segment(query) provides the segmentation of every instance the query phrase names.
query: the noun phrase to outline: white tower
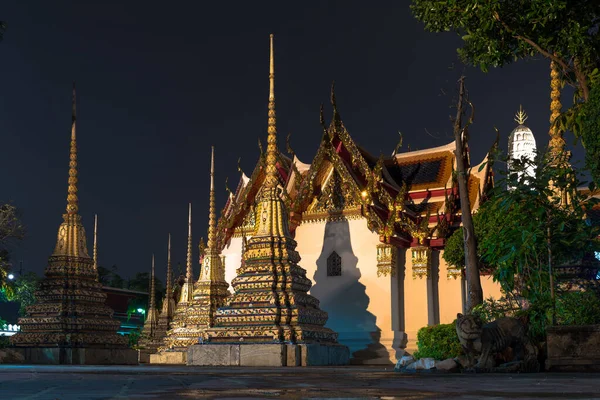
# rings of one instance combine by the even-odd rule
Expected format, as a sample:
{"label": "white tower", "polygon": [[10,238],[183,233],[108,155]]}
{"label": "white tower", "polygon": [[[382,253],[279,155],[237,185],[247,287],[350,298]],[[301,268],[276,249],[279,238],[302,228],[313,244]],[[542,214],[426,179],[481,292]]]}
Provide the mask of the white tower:
{"label": "white tower", "polygon": [[[530,160],[535,159],[536,142],[532,131],[526,126],[524,124],[527,118],[528,118],[521,106],[519,111],[516,115],[515,120],[519,125],[510,133],[508,144],[509,166],[509,173],[511,169],[510,161],[515,160],[519,160],[524,157]],[[535,172],[533,166],[529,166],[524,172],[529,176],[533,176]],[[519,173],[519,179],[523,173],[523,172]]]}

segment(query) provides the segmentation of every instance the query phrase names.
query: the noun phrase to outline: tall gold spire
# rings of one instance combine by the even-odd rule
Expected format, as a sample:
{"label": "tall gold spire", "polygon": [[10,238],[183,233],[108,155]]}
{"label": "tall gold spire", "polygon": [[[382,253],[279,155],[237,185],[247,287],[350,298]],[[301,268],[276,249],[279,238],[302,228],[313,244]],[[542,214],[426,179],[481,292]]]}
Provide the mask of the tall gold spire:
{"label": "tall gold spire", "polygon": [[150,299],[149,310],[153,310],[155,307],[155,258],[153,253],[152,255],[152,261],[151,276],[150,295]]}
{"label": "tall gold spire", "polygon": [[561,130],[555,122],[560,115],[562,106],[560,99],[560,88],[561,84],[560,79],[560,74],[558,65],[552,60],[550,65],[551,69],[551,107],[550,123],[551,125],[549,133],[551,138],[549,143],[550,151],[553,157],[560,155],[564,151],[565,143]]}
{"label": "tall gold spire", "polygon": [[522,105],[520,105],[520,109],[519,110],[515,115],[515,119],[514,119],[519,125],[523,125],[527,119],[528,117],[524,111],[522,107]]}
{"label": "tall gold spire", "polygon": [[216,249],[217,244],[216,221],[215,191],[214,186],[214,146],[212,146],[211,151],[211,158],[210,181],[209,210],[208,244],[207,245],[209,249]]}
{"label": "tall gold spire", "polygon": [[71,135],[69,172],[67,206],[66,210],[68,214],[78,214],[77,179],[77,155],[76,132],[76,93],[75,82],[73,82],[72,107],[72,120]]}
{"label": "tall gold spire", "polygon": [[172,293],[172,276],[171,253],[171,236],[169,232],[168,239],[168,243],[167,266],[166,289],[166,295],[165,297],[167,301],[172,298],[173,294]]}
{"label": "tall gold spire", "polygon": [[85,236],[85,231],[81,221],[81,217],[78,213],[79,209],[78,205],[77,188],[77,154],[76,131],[76,96],[75,83],[73,83],[72,100],[72,119],[70,149],[69,175],[68,182],[68,191],[66,213],[62,215],[64,220],[59,229],[56,246],[54,251],[53,256],[67,256],[83,258],[88,258],[90,261],[90,270],[85,272],[91,274],[95,274],[93,262],[89,256]]}
{"label": "tall gold spire", "polygon": [[275,99],[275,94],[274,90],[275,86],[274,63],[274,54],[273,34],[270,35],[270,65],[269,80],[270,84],[269,89],[268,116],[268,133],[267,144],[266,167],[266,177],[265,188],[274,188],[278,186],[277,171],[276,165],[277,157],[277,137],[276,122]]}
{"label": "tall gold spire", "polygon": [[328,328],[323,327],[327,319],[327,313],[318,308],[318,300],[308,294],[312,282],[306,278],[306,271],[297,264],[300,258],[288,226],[288,210],[281,196],[276,166],[277,156],[277,139],[275,111],[273,34],[270,39],[269,99],[268,114],[268,144],[266,160],[266,177],[256,201],[255,212],[257,223],[256,231],[244,246],[244,264],[237,271],[237,275],[232,282],[234,293],[226,305],[217,308],[214,317],[214,327],[207,330],[205,334],[209,343],[306,343],[316,341],[331,344],[336,341],[336,334]]}
{"label": "tall gold spire", "polygon": [[97,240],[97,231],[98,221],[97,214],[95,214],[94,233],[93,255],[94,266],[94,270],[98,272],[98,261]]}
{"label": "tall gold spire", "polygon": [[187,262],[186,277],[186,282],[192,284],[193,282],[193,275],[192,252],[192,205],[190,202],[189,205],[188,230],[188,238],[187,255],[186,264]]}

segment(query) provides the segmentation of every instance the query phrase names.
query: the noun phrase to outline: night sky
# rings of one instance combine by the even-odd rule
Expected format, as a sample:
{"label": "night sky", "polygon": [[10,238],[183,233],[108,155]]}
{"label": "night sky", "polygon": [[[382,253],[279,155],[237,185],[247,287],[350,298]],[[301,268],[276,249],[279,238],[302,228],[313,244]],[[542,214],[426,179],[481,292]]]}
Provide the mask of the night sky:
{"label": "night sky", "polygon": [[[400,130],[404,136],[403,151],[444,145],[452,141],[450,120],[458,76],[464,71],[477,116],[471,130],[472,162],[479,163],[495,139],[494,125],[501,131],[501,148],[506,149],[507,136],[516,125],[513,116],[521,103],[530,117],[526,124],[534,131],[539,147],[547,145],[549,121],[549,62],[539,57],[486,73],[462,65],[455,54],[461,40],[453,33],[430,34],[412,17],[407,1],[305,1],[301,2],[245,1],[213,2],[171,1],[42,1],[4,0],[0,9],[0,18],[9,25],[0,47],[0,201],[11,201],[21,209],[28,236],[15,250],[13,263],[23,260],[24,269],[41,273],[55,245],[57,231],[66,207],[72,80],[77,82],[80,211],[88,234],[88,246],[91,254],[94,213],[99,215],[99,264],[109,267],[116,264],[124,278],[150,268],[151,253],[156,253],[159,278],[165,274],[167,234],[172,233],[173,262],[185,264],[187,236],[187,202],[193,202],[194,268],[197,276],[197,241],[207,234],[210,145],[216,145],[216,181],[218,209],[222,208],[226,199],[225,178],[233,190],[238,183],[237,161],[240,156],[243,170],[250,175],[258,158],[258,138],[266,141],[268,87],[268,34],[275,33],[276,103],[280,150],[285,150],[285,137],[291,132],[291,144],[301,161],[310,164],[320,142],[319,107],[324,102],[326,121],[330,120],[329,92],[332,80],[336,81],[336,95],[340,114],[353,139],[375,155],[392,153]],[[574,161],[583,160],[581,145],[574,148]],[[568,105],[571,96],[565,92],[562,103]]]}

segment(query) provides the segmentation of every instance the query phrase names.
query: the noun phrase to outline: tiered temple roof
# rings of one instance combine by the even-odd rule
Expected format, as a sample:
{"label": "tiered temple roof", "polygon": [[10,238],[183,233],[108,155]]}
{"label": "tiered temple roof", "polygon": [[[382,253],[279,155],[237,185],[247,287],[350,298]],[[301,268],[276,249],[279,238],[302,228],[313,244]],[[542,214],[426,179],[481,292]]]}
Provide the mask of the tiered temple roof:
{"label": "tiered temple roof", "polygon": [[[453,178],[456,162],[454,141],[436,148],[398,153],[388,157],[372,155],[354,141],[345,127],[338,111],[334,92],[332,87],[333,119],[327,127],[321,116],[323,133],[318,151],[311,164],[302,164],[289,148],[292,158],[277,152],[277,182],[285,189],[281,196],[290,209],[289,223],[292,233],[299,224],[335,218],[336,213],[349,217],[366,217],[370,229],[379,233],[381,242],[405,248],[417,244],[419,237],[425,238],[430,247],[442,248],[449,234],[460,225],[461,217],[457,183]],[[265,179],[265,156],[261,154],[251,176],[242,175],[235,192],[231,194],[224,208],[218,225],[219,244],[222,248],[231,237],[241,235],[242,230],[251,236],[256,226],[253,205]],[[469,194],[473,211],[477,208],[493,183],[492,161],[487,156],[480,164],[472,167],[469,179]],[[328,186],[333,176],[340,180],[339,186],[344,198],[343,209],[336,211],[326,204],[331,191]]]}

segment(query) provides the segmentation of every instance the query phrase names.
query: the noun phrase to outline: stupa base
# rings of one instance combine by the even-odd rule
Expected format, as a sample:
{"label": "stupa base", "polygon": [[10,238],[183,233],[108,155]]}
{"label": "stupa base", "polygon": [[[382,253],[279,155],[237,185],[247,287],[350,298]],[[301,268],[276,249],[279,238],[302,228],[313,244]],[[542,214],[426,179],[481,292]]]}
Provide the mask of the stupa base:
{"label": "stupa base", "polygon": [[349,347],[335,343],[331,344],[215,344],[209,344],[190,345],[187,356],[187,365],[204,366],[245,366],[268,367],[301,366],[326,366],[347,365],[349,361]]}
{"label": "stupa base", "polygon": [[101,348],[69,347],[13,347],[12,350],[22,355],[23,359],[22,363],[27,364],[69,365],[138,365],[138,351],[127,348]]}
{"label": "stupa base", "polygon": [[186,351],[165,351],[149,355],[149,364],[160,364],[181,365],[185,365],[187,361],[187,357],[188,355]]}

